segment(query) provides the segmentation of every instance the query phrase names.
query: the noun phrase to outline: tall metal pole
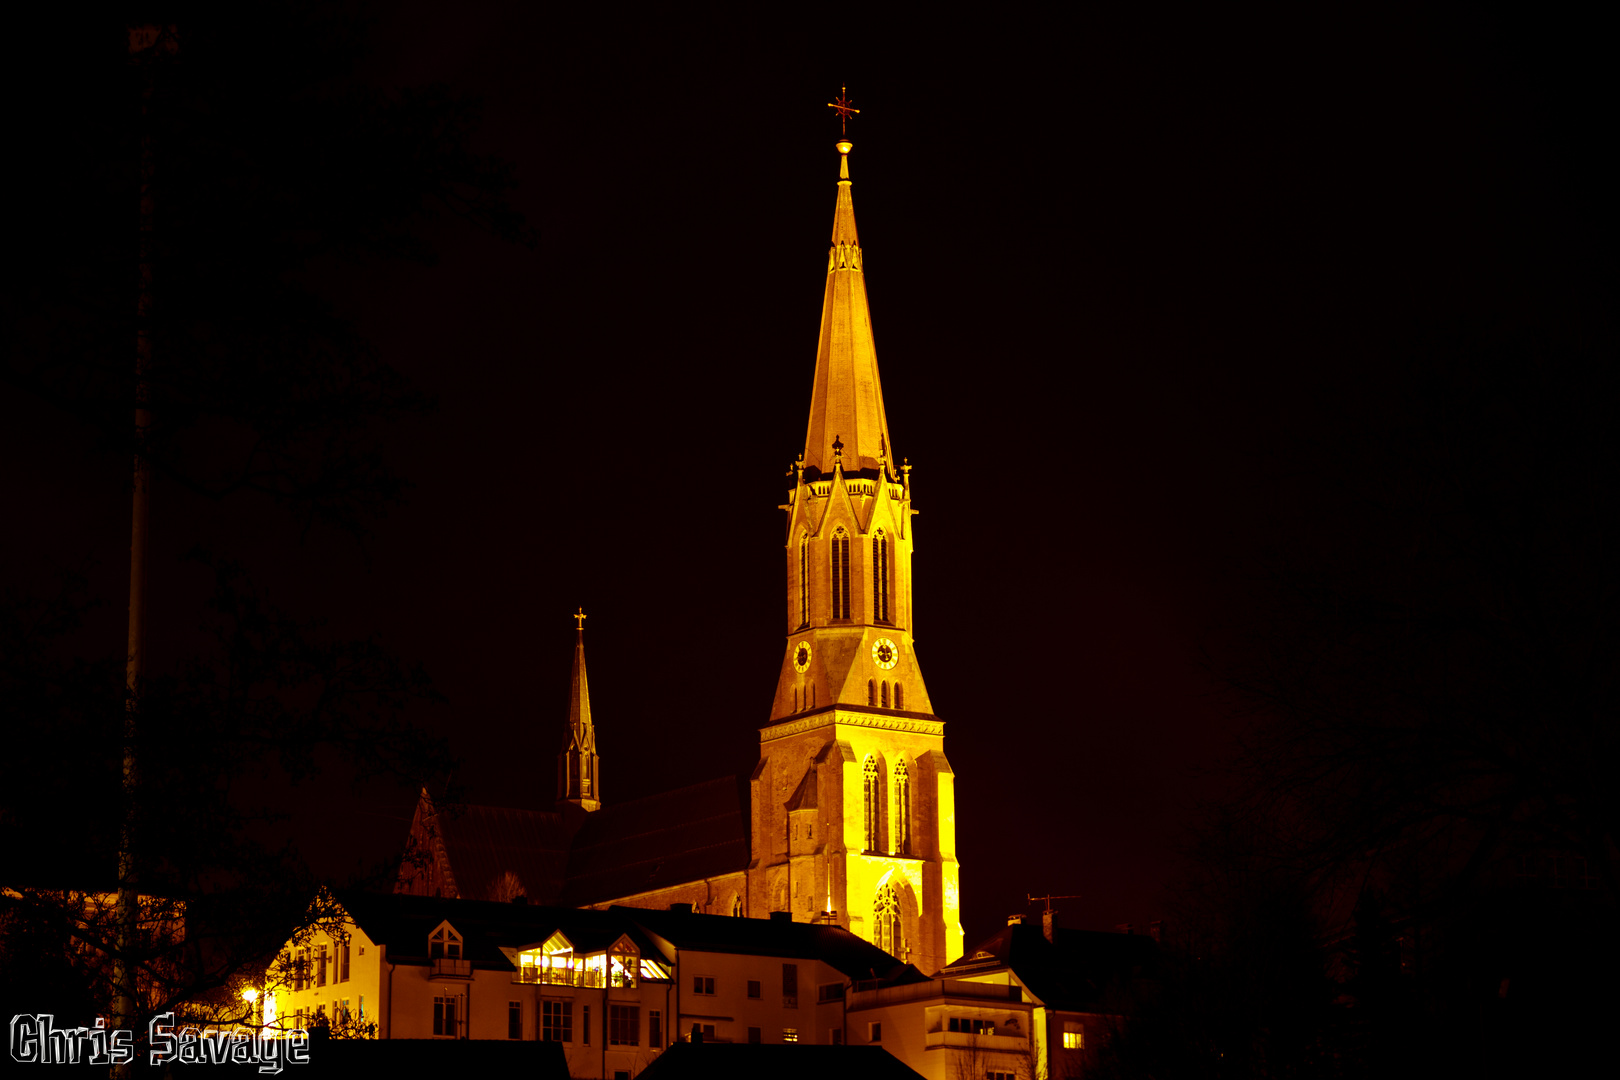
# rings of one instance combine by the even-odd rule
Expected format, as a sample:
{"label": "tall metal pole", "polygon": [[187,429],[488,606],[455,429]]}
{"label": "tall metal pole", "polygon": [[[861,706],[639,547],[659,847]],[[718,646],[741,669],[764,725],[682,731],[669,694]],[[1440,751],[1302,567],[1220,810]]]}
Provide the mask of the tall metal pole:
{"label": "tall metal pole", "polygon": [[[151,318],[153,271],[154,196],[153,191],[154,155],[149,113],[155,82],[152,64],[159,55],[176,51],[173,28],[147,27],[131,28],[128,41],[132,59],[142,70],[139,146],[139,200],[133,477],[125,702],[122,721],[122,764],[113,975],[113,1029],[134,1029],[137,1009],[138,967],[134,955],[139,945],[139,896],[135,853],[136,843],[138,778],[137,733],[144,674],[144,638],[149,520],[150,472],[148,441],[151,423],[149,377],[152,354]],[[132,1076],[132,1065],[115,1066],[114,1076]]]}

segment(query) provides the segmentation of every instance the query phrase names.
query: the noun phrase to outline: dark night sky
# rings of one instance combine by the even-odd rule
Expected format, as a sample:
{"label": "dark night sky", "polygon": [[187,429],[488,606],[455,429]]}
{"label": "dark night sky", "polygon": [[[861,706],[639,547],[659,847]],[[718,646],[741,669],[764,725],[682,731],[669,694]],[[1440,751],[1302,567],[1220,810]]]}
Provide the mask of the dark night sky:
{"label": "dark night sky", "polygon": [[[897,450],[915,465],[917,647],[955,767],[966,931],[980,939],[1033,893],[1083,894],[1063,905],[1065,924],[1098,928],[1159,917],[1193,801],[1221,791],[1218,767],[1242,725],[1227,715],[1205,662],[1245,602],[1245,574],[1286,523],[1297,475],[1285,449],[1344,401],[1380,396],[1424,342],[1598,310],[1592,180],[1578,102],[1602,99],[1578,29],[1346,11],[1111,22],[1084,16],[882,24],[824,7],[732,17],[714,8],[566,23],[523,4],[388,6],[365,63],[385,86],[441,81],[486,103],[479,145],[512,161],[539,247],[527,250],[442,222],[438,265],[350,265],[329,271],[331,293],[390,361],[439,401],[435,415],[387,431],[388,452],[416,486],[361,550],[346,537],[309,536],[262,505],[205,506],[160,485],[155,500],[157,649],[181,652],[203,584],[174,557],[199,540],[242,554],[288,606],[382,638],[428,666],[449,703],[421,719],[451,736],[473,801],[538,805],[550,802],[576,606],[585,606],[593,702],[609,800],[751,768],[783,645],[782,476],[803,442],[836,177],[835,124],[822,104],[844,83],[858,106],[852,174],[887,406]],[[70,420],[30,405],[1,434],[25,528],[5,530],[5,584],[38,580],[42,565],[89,565],[117,648],[127,530],[123,461],[91,453]],[[331,777],[297,795],[298,825],[326,861],[335,835],[370,859],[401,842],[411,794],[375,789],[357,797]]]}

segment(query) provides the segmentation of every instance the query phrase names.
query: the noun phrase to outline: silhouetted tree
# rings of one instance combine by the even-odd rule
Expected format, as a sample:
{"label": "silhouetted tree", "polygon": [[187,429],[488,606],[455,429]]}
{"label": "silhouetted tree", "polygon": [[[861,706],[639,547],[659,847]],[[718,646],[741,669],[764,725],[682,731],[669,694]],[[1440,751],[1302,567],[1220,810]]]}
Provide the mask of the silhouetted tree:
{"label": "silhouetted tree", "polygon": [[[1620,582],[1612,552],[1619,550],[1620,384],[1611,355],[1574,346],[1502,340],[1413,358],[1397,383],[1347,397],[1348,413],[1296,459],[1305,465],[1285,542],[1269,562],[1246,649],[1229,659],[1225,673],[1258,723],[1241,756],[1240,828],[1218,858],[1267,868],[1303,885],[1342,985],[1352,1035],[1340,1058],[1375,1073],[1469,1063],[1486,1070],[1547,1059],[1587,1039],[1594,1003],[1614,996],[1596,972],[1616,960],[1603,931],[1550,967],[1549,919],[1581,908],[1602,925],[1612,922],[1620,865],[1613,777],[1620,768]],[[1514,993],[1515,979],[1539,966],[1544,974]],[[1562,990],[1544,976],[1561,971]]]}
{"label": "silhouetted tree", "polygon": [[[28,268],[0,298],[8,333],[0,380],[81,420],[102,448],[143,462],[159,477],[211,498],[257,492],[296,515],[306,528],[330,525],[359,534],[405,487],[375,448],[377,424],[424,407],[425,401],[338,315],[318,284],[382,258],[432,259],[422,226],[437,216],[460,216],[510,239],[532,240],[505,200],[513,181],[502,163],[469,150],[477,110],[440,88],[381,92],[356,75],[365,35],[358,18],[313,6],[180,6],[157,25],[182,43],[158,64],[131,65],[125,26],[75,23],[36,11],[16,31],[33,49],[33,89],[50,107],[21,110],[13,137],[28,149],[29,208],[12,236],[12,264]],[[277,610],[234,562],[198,555],[215,580],[208,617],[211,647],[166,671],[147,671],[138,690],[138,724],[121,739],[139,747],[139,782],[118,802],[122,656],[76,658],[67,642],[87,604],[82,597],[8,595],[0,622],[3,727],[12,734],[0,826],[16,880],[1,919],[11,988],[14,962],[64,965],[62,999],[109,1000],[107,956],[119,954],[139,969],[143,1003],[154,1010],[232,983],[244,966],[305,922],[313,886],[291,849],[269,850],[245,839],[252,816],[232,798],[241,777],[275,766],[294,779],[311,774],[319,746],[338,748],[363,773],[387,772],[417,780],[444,762],[444,750],[401,722],[402,704],[432,694],[424,674],[367,639],[341,639]],[[184,907],[185,939],[155,931],[120,952],[104,899],[114,848],[135,853],[142,893],[171,900],[171,910],[141,914],[160,926]],[[151,422],[129,425],[138,400]],[[143,371],[132,360],[139,330]]]}

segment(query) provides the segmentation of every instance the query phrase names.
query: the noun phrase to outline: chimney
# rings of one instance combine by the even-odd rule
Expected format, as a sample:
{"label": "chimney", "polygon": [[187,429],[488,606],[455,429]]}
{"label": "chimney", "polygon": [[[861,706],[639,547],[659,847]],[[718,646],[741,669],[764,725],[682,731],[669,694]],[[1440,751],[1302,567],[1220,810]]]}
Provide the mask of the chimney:
{"label": "chimney", "polygon": [[1024,916],[1021,914],[1008,915],[1007,924],[1009,926],[1018,926],[1023,924],[1024,920]]}
{"label": "chimney", "polygon": [[1042,912],[1042,929],[1044,937],[1050,942],[1054,942],[1055,930],[1055,912],[1049,909]]}

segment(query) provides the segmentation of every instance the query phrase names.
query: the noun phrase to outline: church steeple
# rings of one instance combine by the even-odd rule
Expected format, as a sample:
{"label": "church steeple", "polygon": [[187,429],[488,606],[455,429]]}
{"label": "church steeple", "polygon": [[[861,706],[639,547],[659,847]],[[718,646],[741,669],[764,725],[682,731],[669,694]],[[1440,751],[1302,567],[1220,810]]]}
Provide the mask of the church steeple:
{"label": "church steeple", "polygon": [[[880,383],[864,279],[864,261],[854,218],[846,138],[839,140],[840,170],[809,421],[803,454],[788,474],[792,487],[786,503],[786,642],[769,721],[760,731],[761,760],[752,778],[751,914],[791,911],[798,921],[830,919],[925,971],[935,971],[962,955],[959,866],[955,851],[954,772],[944,754],[944,723],[935,715],[915,650],[912,593],[913,509],[908,466],[894,454]],[[853,113],[842,93],[836,106],[841,119]]]}
{"label": "church steeple", "polygon": [[828,264],[813,391],[802,464],[812,479],[830,475],[839,459],[834,443],[842,442],[841,464],[846,473],[878,477],[881,471],[894,477],[894,456],[888,430],[864,278],[863,258],[854,217],[848,155],[854,145],[845,138],[836,143],[840,154],[840,175]]}
{"label": "church steeple", "polygon": [[583,640],[583,622],[586,616],[581,607],[576,614],[576,642],[573,661],[570,697],[568,738],[563,750],[558,756],[558,802],[574,804],[590,812],[600,808],[599,763],[591,714]]}

